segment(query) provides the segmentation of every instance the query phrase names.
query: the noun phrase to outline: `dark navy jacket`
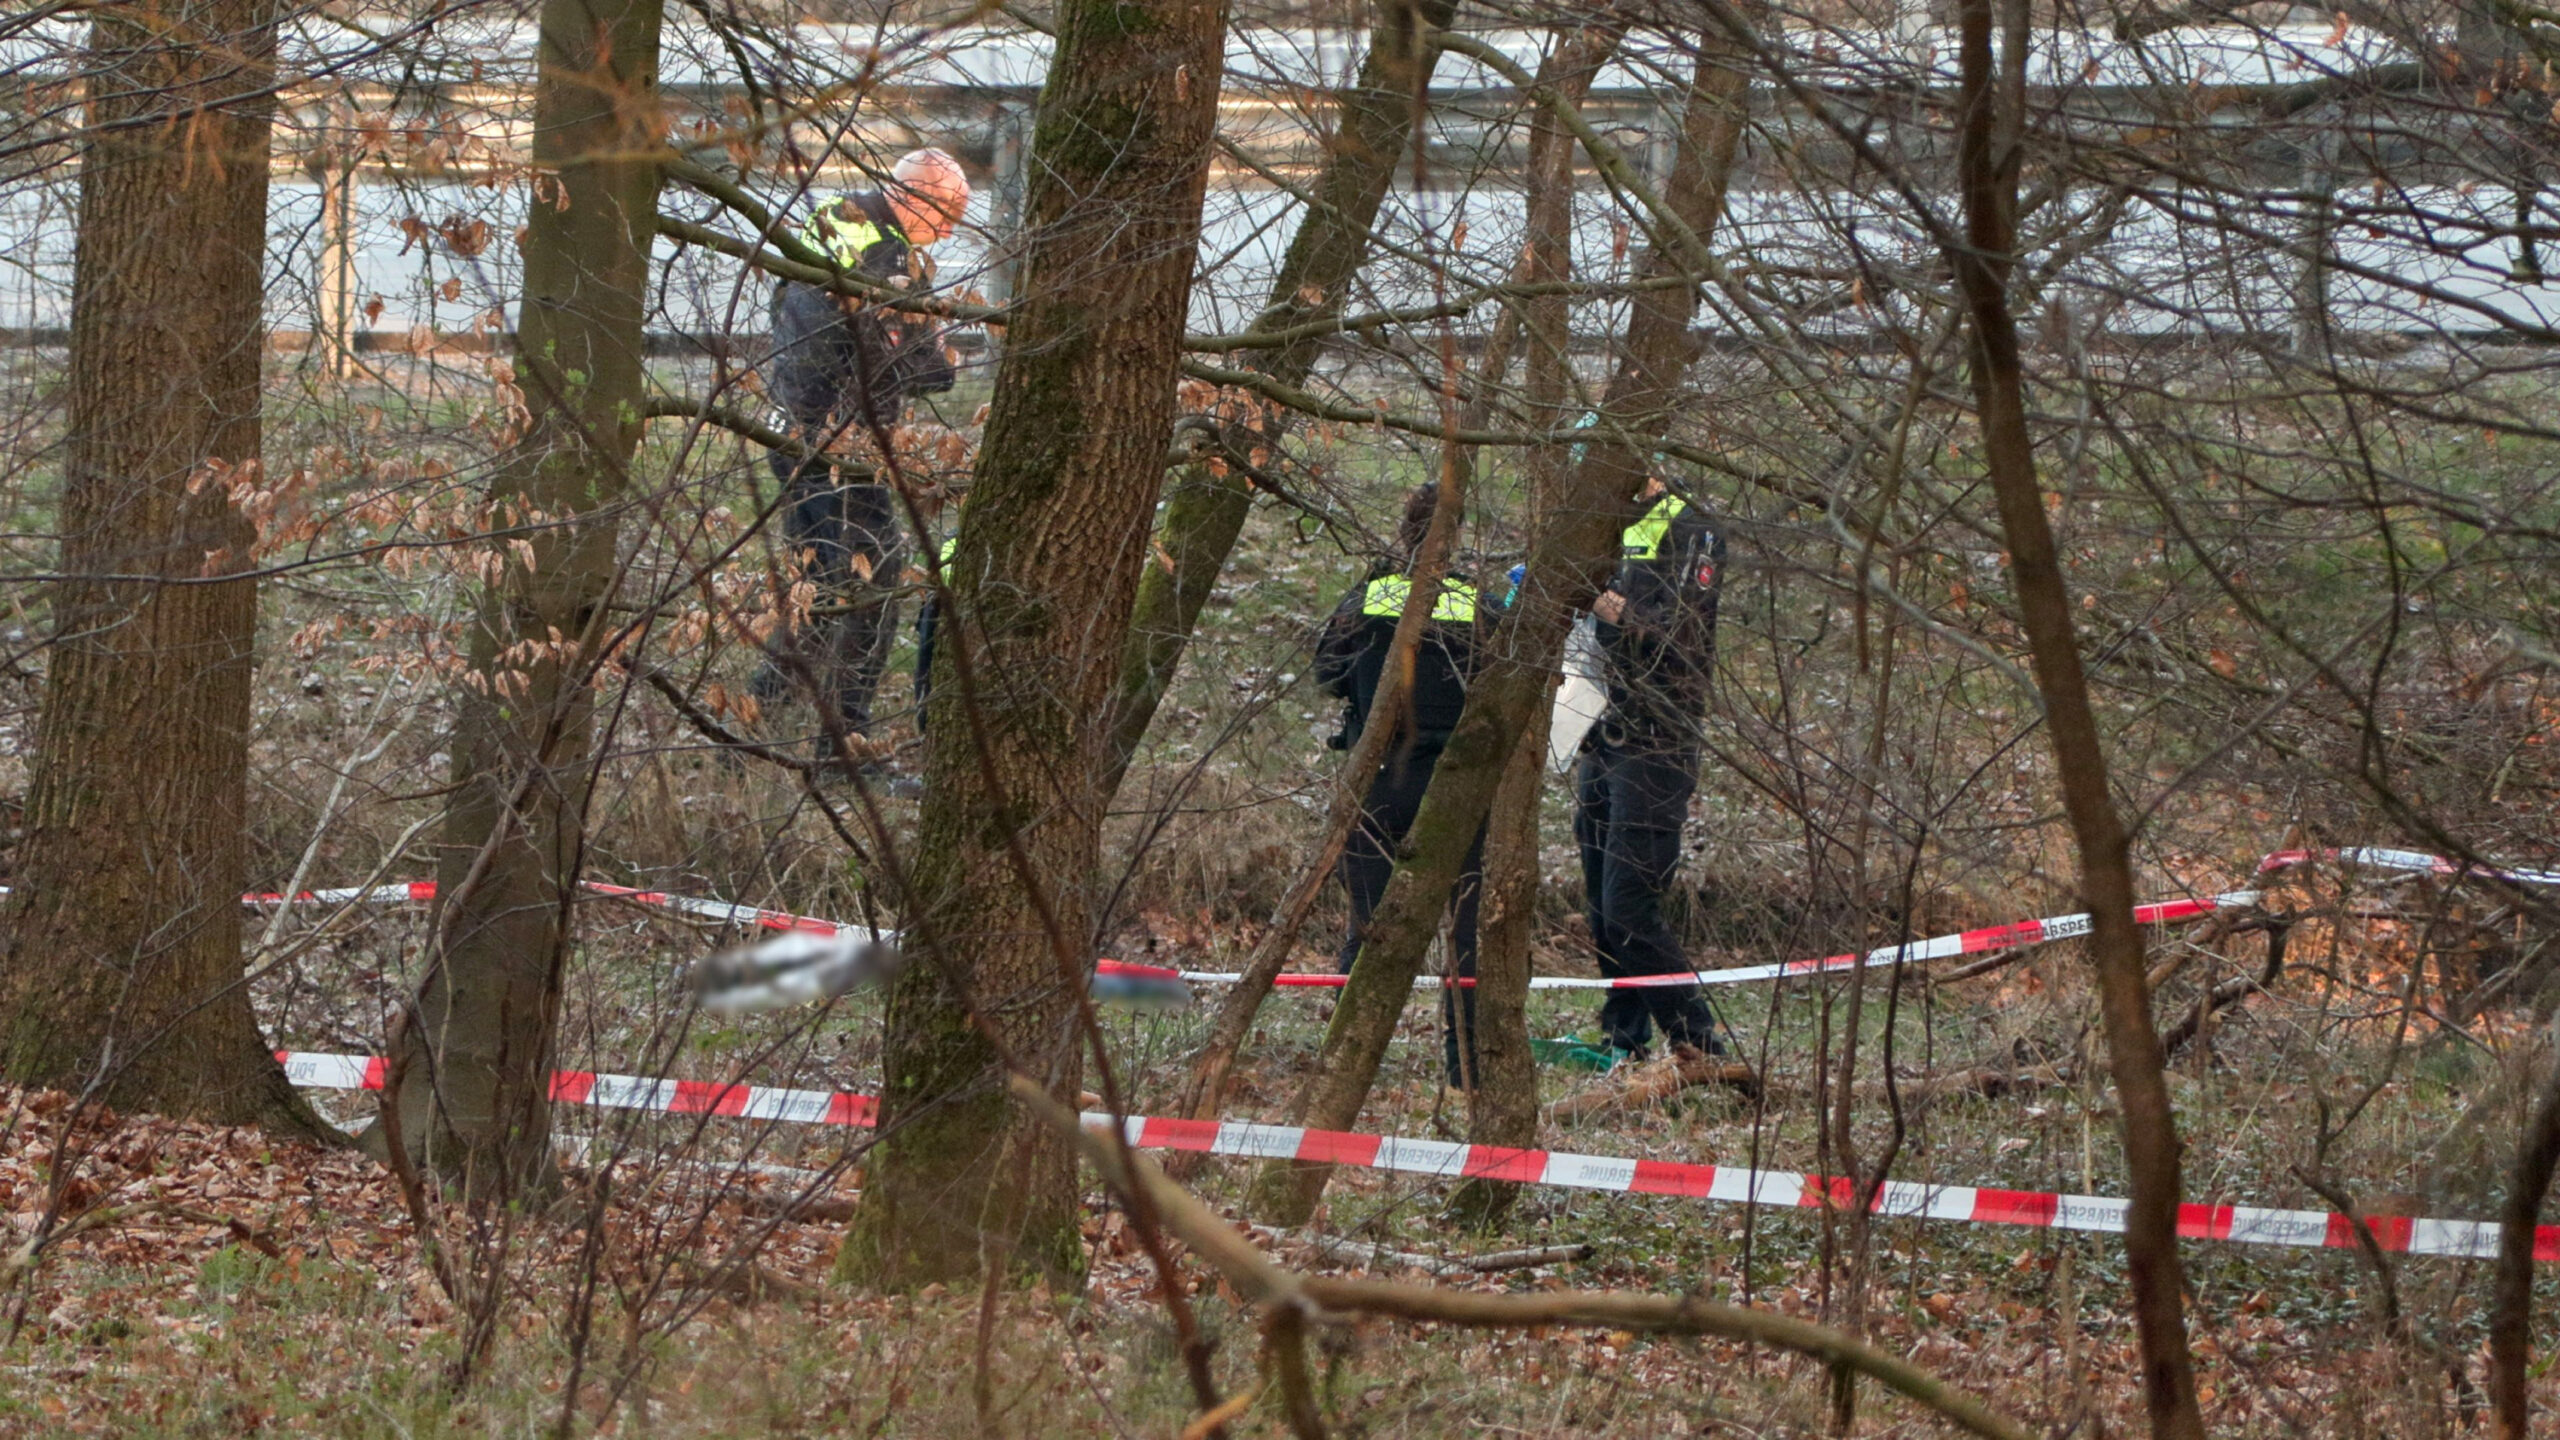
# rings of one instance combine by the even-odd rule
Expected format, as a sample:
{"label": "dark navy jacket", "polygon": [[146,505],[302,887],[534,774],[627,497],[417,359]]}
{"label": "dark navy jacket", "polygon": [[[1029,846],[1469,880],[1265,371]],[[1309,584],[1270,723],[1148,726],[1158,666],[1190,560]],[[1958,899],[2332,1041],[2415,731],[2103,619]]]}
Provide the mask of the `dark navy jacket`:
{"label": "dark navy jacket", "polygon": [[[876,306],[809,285],[788,281],[778,285],[772,307],[772,357],[768,388],[804,437],[895,425],[907,396],[951,390],[957,377],[945,354],[939,330],[921,317]],[[858,192],[826,202],[802,229],[802,239],[870,278],[919,287],[931,277],[922,253],[911,248],[885,199],[874,192]]]}
{"label": "dark navy jacket", "polygon": [[[1335,743],[1344,749],[1359,739],[1373,708],[1396,627],[1412,588],[1410,578],[1398,572],[1374,574],[1345,597],[1328,619],[1318,639],[1314,671],[1321,690],[1349,702],[1345,728]],[[1414,742],[1433,746],[1445,741],[1462,711],[1477,652],[1478,597],[1474,586],[1453,577],[1444,579],[1431,618],[1417,644],[1407,710],[1412,722],[1403,735]]]}
{"label": "dark navy jacket", "polygon": [[1597,625],[1609,702],[1600,730],[1605,738],[1679,739],[1692,736],[1705,709],[1714,656],[1714,634],[1726,552],[1725,539],[1699,507],[1667,493],[1623,533],[1621,565],[1611,588],[1626,600],[1621,621]]}

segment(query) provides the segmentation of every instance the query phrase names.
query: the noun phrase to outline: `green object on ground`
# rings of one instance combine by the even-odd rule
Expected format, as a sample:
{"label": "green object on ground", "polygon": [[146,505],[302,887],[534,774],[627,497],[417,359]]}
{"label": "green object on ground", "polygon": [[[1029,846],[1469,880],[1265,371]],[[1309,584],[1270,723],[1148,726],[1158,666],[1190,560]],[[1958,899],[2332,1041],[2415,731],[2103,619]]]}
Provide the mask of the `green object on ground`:
{"label": "green object on ground", "polygon": [[1614,1047],[1567,1036],[1549,1039],[1532,1038],[1531,1042],[1532,1057],[1540,1063],[1603,1073],[1613,1069],[1626,1057],[1626,1053]]}

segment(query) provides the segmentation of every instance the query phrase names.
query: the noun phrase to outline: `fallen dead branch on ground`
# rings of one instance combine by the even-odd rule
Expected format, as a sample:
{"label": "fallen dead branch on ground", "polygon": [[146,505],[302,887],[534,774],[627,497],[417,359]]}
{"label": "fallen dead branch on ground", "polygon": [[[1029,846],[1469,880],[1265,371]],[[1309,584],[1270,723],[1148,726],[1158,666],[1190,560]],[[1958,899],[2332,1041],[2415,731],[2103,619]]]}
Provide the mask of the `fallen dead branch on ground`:
{"label": "fallen dead branch on ground", "polygon": [[1364,1314],[1486,1328],[1574,1325],[1716,1337],[1791,1350],[1867,1376],[1973,1434],[1993,1440],[2028,1440],[2029,1430],[1979,1400],[1901,1359],[1828,1328],[1795,1318],[1688,1297],[1569,1291],[1538,1295],[1486,1294],[1395,1283],[1303,1276],[1277,1266],[1247,1238],[1119,1139],[1093,1134],[1035,1083],[1016,1076],[1009,1084],[1014,1098],[1074,1141],[1111,1187],[1125,1198],[1143,1193],[1168,1228],[1266,1314],[1266,1339],[1287,1396],[1290,1425],[1302,1440],[1324,1433],[1307,1396],[1302,1340],[1305,1323],[1341,1314]]}
{"label": "fallen dead branch on ground", "polygon": [[1298,1229],[1253,1226],[1253,1233],[1272,1240],[1305,1245],[1327,1258],[1375,1268],[1415,1269],[1430,1274],[1486,1274],[1576,1262],[1590,1258],[1595,1247],[1583,1242],[1497,1251],[1476,1255],[1432,1255]]}
{"label": "fallen dead branch on ground", "polygon": [[1645,1062],[1626,1070],[1624,1079],[1610,1087],[1564,1097],[1546,1108],[1546,1121],[1555,1124],[1570,1124],[1599,1115],[1656,1104],[1689,1088],[1711,1084],[1728,1085],[1749,1097],[1759,1093],[1760,1075],[1745,1063],[1712,1056],[1683,1045],[1661,1060]]}
{"label": "fallen dead branch on ground", "polygon": [[[2014,1070],[1972,1068],[1895,1078],[1889,1092],[1907,1104],[1960,1096],[1999,1099],[2066,1087],[2073,1083],[2067,1072],[2049,1066]],[[1856,1089],[1860,1098],[1882,1102],[1888,1097],[1888,1087],[1883,1080],[1860,1081]]]}
{"label": "fallen dead branch on ground", "polygon": [[[1750,1098],[1780,1089],[1774,1077],[1764,1077],[1745,1063],[1712,1057],[1684,1047],[1674,1055],[1633,1068],[1619,1084],[1565,1097],[1545,1108],[1547,1123],[1566,1125],[1659,1103],[1692,1087],[1725,1084]],[[1977,1067],[1897,1078],[1890,1089],[1905,1103],[1919,1103],[1958,1095],[1997,1099],[2068,1086],[2072,1077],[2053,1066],[2009,1070]],[[1861,1081],[1856,1092],[1862,1100],[1885,1101],[1889,1089],[1882,1080]]]}
{"label": "fallen dead branch on ground", "polygon": [[2161,1035],[2160,1050],[2163,1061],[2173,1058],[2186,1046],[2196,1040],[2216,1014],[2252,994],[2262,992],[2272,984],[2283,967],[2290,922],[2268,922],[2265,927],[2267,942],[2264,964],[2256,974],[2238,976],[2215,985],[2199,998],[2186,1016]]}

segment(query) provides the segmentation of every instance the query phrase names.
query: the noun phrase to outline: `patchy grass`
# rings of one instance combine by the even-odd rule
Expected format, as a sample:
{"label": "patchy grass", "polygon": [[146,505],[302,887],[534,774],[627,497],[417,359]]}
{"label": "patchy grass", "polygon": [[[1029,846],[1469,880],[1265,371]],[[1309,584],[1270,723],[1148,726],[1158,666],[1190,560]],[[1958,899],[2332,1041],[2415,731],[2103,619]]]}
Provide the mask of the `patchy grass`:
{"label": "patchy grass", "polygon": [[[1057,1294],[864,1296],[826,1284],[864,1138],[844,1132],[571,1110],[565,1190],[490,1234],[446,1216],[452,1249],[505,1287],[490,1347],[455,1388],[474,1317],[438,1284],[395,1187],[363,1159],[134,1116],[69,1128],[59,1099],[0,1094],[0,1198],[11,1268],[0,1433],[450,1435],[579,1434],[1177,1435],[1196,1413],[1152,1270],[1119,1212],[1092,1196],[1088,1284]],[[1702,965],[1804,957],[2077,907],[2029,707],[1956,647],[1908,648],[1890,693],[1859,650],[1893,643],[1828,587],[1839,557],[1740,495],[1720,684],[1678,910]],[[2544,936],[2494,897],[2426,884],[2309,878],[2271,897],[2303,918],[2273,990],[2229,1011],[2172,1068],[2191,1199],[2324,1209],[2297,1166],[2381,1213],[2488,1218],[2534,1067]],[[1438,1183],[1349,1171],[1327,1197],[1322,1228],[1423,1253],[1581,1240],[1591,1261],[1477,1284],[1689,1292],[1847,1322],[2048,1432],[2125,1435],[2142,1429],[2119,1243],[2113,1237],[1879,1219],[1862,1241],[1851,1216],[1531,1189],[1494,1234],[1455,1234]],[[2124,1179],[2079,950],[2058,944],[2008,969],[1944,986],[1870,973],[1853,1021],[1849,981],[1726,990],[1716,997],[1769,1081],[1764,1104],[1704,1091],[1546,1134],[1555,1149],[1824,1172],[1875,1167],[1907,1180],[2122,1194]],[[1099,890],[1113,954],[1231,969],[1302,865],[1331,784],[1333,711],[1306,678],[1309,630],[1366,564],[1363,541],[1273,504],[1258,511],[1110,823]],[[443,681],[402,663],[458,623],[468,594],[448,575],[345,568],[298,572],[270,586],[252,808],[256,884],[280,885],[308,852],[316,885],[427,874],[426,818],[445,778]],[[1346,1435],[1812,1434],[1829,1429],[1825,1376],[1788,1357],[1600,1331],[1500,1336],[1379,1323],[1323,1332],[1316,1357],[1327,1422]],[[2478,1382],[2486,1266],[2416,1257],[2391,1263],[2416,1347],[2386,1334],[2376,1279],[2354,1255],[2194,1243],[2185,1248],[2196,1341],[2217,1435],[2408,1436],[2460,1428],[2447,1361]],[[851,919],[889,908],[881,855],[851,856],[795,778],[717,748],[639,689],[612,692],[588,862],[595,876]],[[2300,776],[2182,768],[2220,753],[2238,704],[2213,678],[2251,655],[2210,616],[2094,673],[2126,785],[2152,797],[2139,857],[2156,894],[2232,889],[2300,823],[2341,841],[2383,837],[2359,791],[2307,761]],[[733,935],[602,900],[583,906],[561,1057],[574,1067],[867,1091],[877,1084],[882,1021],[876,1000],[731,1020],[685,1016],[680,967]],[[2547,841],[2549,697],[2490,680],[2413,687],[2385,717],[2431,757],[2425,777],[2475,834]],[[402,908],[325,917],[305,909],[263,951],[257,1003],[282,1047],[369,1052],[423,945],[424,917]],[[753,451],[712,440],[673,499],[680,522],[635,537],[634,588],[672,584],[706,550],[767,479]],[[1434,1007],[1411,1008],[1363,1124],[1396,1135],[1462,1138],[1465,1100],[1440,1087]],[[1277,1121],[1315,1061],[1331,1001],[1303,990],[1271,999],[1229,1113]],[[1376,517],[1425,460],[1385,442],[1306,446],[1292,473],[1323,508]],[[1138,1109],[1166,1108],[1206,1021],[1198,1011],[1108,1015],[1112,1059]],[[1845,1130],[1823,1118],[1852,1034],[1858,1079],[1984,1068],[2051,1078],[2033,1093],[1857,1105]],[[1548,790],[1540,969],[1590,974],[1563,786]],[[1991,571],[1957,552],[1906,586],[1954,630],[2012,652]],[[1224,1394],[1261,1384],[1258,1332],[1212,1275],[1182,1262]],[[2258,963],[2260,939],[2203,948],[2176,931],[2158,936],[2163,1017]],[[754,655],[720,632],[667,660],[700,695],[743,693]],[[447,448],[484,382],[462,373],[383,422]],[[0,674],[0,793],[21,788],[33,672]],[[2155,530],[2073,510],[2096,570],[2133,576]],[[360,439],[363,413],[280,415],[279,449]],[[778,747],[806,743],[808,714],[789,702],[727,718]],[[1534,1034],[1587,1031],[1596,997],[1538,994]],[[2149,614],[2166,578],[2098,593],[2093,626]],[[1480,574],[1513,543],[1498,492],[1470,538]],[[1859,1434],[1929,1433],[1907,1409],[1867,1394]],[[1195,1184],[1233,1215],[1250,1167],[1212,1160]],[[1328,962],[1338,911],[1293,938],[1302,969]],[[2304,604],[2331,604],[2354,574],[2310,574]],[[1266,1240],[1288,1264],[1334,1269],[1293,1240]],[[2307,724],[2280,737],[2303,755],[2335,742]],[[1282,1432],[1265,1395],[1237,1433]],[[912,802],[881,801],[892,840],[912,826]],[[2537,1349],[2560,1342],[2546,1279]],[[2469,997],[2507,972],[2519,981],[2474,1013]],[[42,529],[32,484],[17,529]],[[1550,1098],[1591,1080],[1549,1071]],[[643,468],[675,458],[655,431]],[[362,1097],[323,1097],[350,1124]]]}
{"label": "patchy grass", "polygon": [[[841,1208],[858,1196],[859,1134],[564,1110],[561,1125],[586,1136],[562,1200],[528,1218],[489,1270],[510,1280],[496,1342],[464,1391],[446,1384],[469,1326],[424,1263],[393,1185],[361,1158],[141,1117],[70,1117],[59,1097],[7,1096],[0,1201],[21,1242],[49,1225],[79,1232],[40,1251],[10,1298],[23,1315],[0,1421],[6,1434],[548,1434],[566,1412],[577,1434],[1163,1435],[1195,1413],[1153,1274],[1124,1217],[1097,1194],[1083,1291],[1000,1296],[986,1321],[977,1294],[854,1295],[826,1284]],[[2394,1075],[2326,1158],[2330,1173],[2374,1210],[2483,1217],[2527,1052],[2523,1027],[2492,1020],[2390,1049],[2391,1027],[2349,1010],[2340,975],[2307,968],[2222,1019],[2210,1057],[2182,1060],[2174,1075],[2194,1198],[2322,1208],[2289,1169],[2313,1158],[2318,1098]],[[1828,1421],[1823,1376],[1789,1357],[1618,1333],[1473,1334],[1429,1326],[1367,1324],[1324,1336],[1318,1363],[1327,1417],[1344,1434],[1820,1433]],[[2197,1243],[2186,1247],[2195,1336],[2217,1435],[2412,1435],[2459,1423],[2440,1355],[2479,1377],[2486,1267],[2472,1261],[2394,1259],[2399,1295],[2431,1357],[2385,1338],[2373,1278],[2354,1255]],[[1871,1337],[2041,1427],[2141,1428],[2119,1242],[2112,1237],[1881,1219],[1869,1237],[1863,1324]],[[1497,1234],[1455,1235],[1440,1216],[1445,1185],[1344,1171],[1328,1196],[1321,1228],[1428,1254],[1580,1240],[1597,1251],[1587,1263],[1473,1282],[1486,1289],[1602,1288],[1699,1294],[1834,1321],[1848,1313],[1856,1235],[1843,1215],[1531,1188]],[[667,919],[607,912],[591,930],[573,1064],[867,1089],[880,1017],[870,1002],[675,1031],[636,1023],[666,1006]],[[1837,1055],[1843,984],[1724,996],[1735,1024],[1772,1056],[1766,1107],[1718,1090],[1549,1134],[1557,1149],[1809,1170],[1838,1167],[1810,1104],[1826,1010]],[[2083,1080],[2019,1098],[1946,1097],[1907,1112],[1896,1178],[2122,1193],[2104,1089]],[[2016,1058],[2025,1043],[2071,1067],[2070,1028],[2088,1005],[2072,948],[2063,945],[2007,971],[1931,991],[1906,981],[1897,1046],[1944,1069]],[[1390,1134],[1462,1136],[1464,1100],[1438,1087],[1433,1008],[1413,1007],[1367,1122]],[[1233,1113],[1271,1118],[1312,1057],[1326,1000],[1302,991],[1274,997]],[[1204,1019],[1197,1011],[1110,1015],[1114,1059],[1142,1109],[1164,1103]],[[1225,1394],[1261,1384],[1258,1332],[1214,1275],[1183,1262]],[[1196,1186],[1232,1215],[1250,1173],[1242,1161],[1209,1162]],[[1538,995],[1532,1025],[1557,1034],[1585,1021],[1591,1000]],[[1897,1404],[1867,1396],[1861,1434],[1929,1430]],[[1851,1134],[1864,1164],[1889,1140],[1883,1106],[1864,1104]],[[1293,1240],[1264,1236],[1286,1264],[1340,1270]],[[1865,1007],[1867,1054],[1883,1045],[1881,993]],[[1281,1432],[1265,1396],[1238,1433]],[[826,1213],[783,1222],[775,1207],[797,1194]],[[2366,934],[2330,948],[2374,961],[2384,950]],[[743,1281],[715,1273],[722,1256],[752,1261]],[[417,923],[395,912],[370,922],[381,933]],[[2222,963],[2255,963],[2246,940]]]}

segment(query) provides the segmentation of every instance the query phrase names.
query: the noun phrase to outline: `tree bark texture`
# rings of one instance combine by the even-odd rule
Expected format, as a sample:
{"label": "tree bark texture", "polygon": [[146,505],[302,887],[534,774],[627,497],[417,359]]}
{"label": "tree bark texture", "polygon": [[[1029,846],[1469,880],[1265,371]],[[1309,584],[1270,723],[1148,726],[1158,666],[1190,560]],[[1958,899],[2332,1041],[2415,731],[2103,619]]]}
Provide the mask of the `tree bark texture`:
{"label": "tree bark texture", "polygon": [[[1254,329],[1266,332],[1291,329],[1341,313],[1350,280],[1366,259],[1372,232],[1441,51],[1432,36],[1454,18],[1454,0],[1383,0],[1359,74],[1337,97],[1338,131]],[[1117,693],[1102,791],[1114,794],[1172,679],[1199,615],[1251,512],[1252,484],[1238,469],[1219,475],[1203,461],[1185,467],[1167,502],[1159,536],[1170,565],[1148,567],[1141,581]],[[1322,341],[1310,338],[1282,348],[1240,352],[1247,367],[1294,387],[1306,381],[1322,351]]]}
{"label": "tree bark texture", "polygon": [[1109,789],[1100,784],[1133,601],[1150,553],[1149,523],[1161,488],[1218,94],[1226,10],[1221,0],[1071,0],[1059,9],[1057,48],[1034,128],[1023,287],[998,373],[966,519],[950,566],[951,640],[938,644],[923,805],[906,920],[925,953],[889,990],[881,1143],[842,1269],[869,1282],[903,1287],[976,1275],[987,1265],[1064,1274],[1081,1268],[1078,1196],[1070,1150],[1006,1098],[1004,1068],[1011,1064],[1065,1098],[1077,1093],[1079,988],[1092,961],[1090,886]]}
{"label": "tree bark texture", "polygon": [[[1539,1123],[1538,1075],[1525,1016],[1540,875],[1540,819],[1554,691],[1547,687],[1531,708],[1492,800],[1487,832],[1479,945],[1475,1050],[1478,1068],[1469,1097],[1469,1142],[1527,1148],[1537,1143]],[[1556,116],[1542,108],[1533,115],[1529,139],[1527,241],[1517,273],[1523,284],[1556,284],[1572,278],[1571,215],[1575,147]],[[1524,394],[1527,423],[1542,430],[1563,425],[1570,383],[1570,299],[1560,291],[1520,303],[1528,350]],[[1579,103],[1596,71],[1613,54],[1619,33],[1609,26],[1560,35],[1540,75],[1571,103]],[[1525,456],[1532,540],[1561,497],[1570,452],[1560,447],[1541,447]],[[1481,1178],[1467,1182],[1452,1199],[1452,1211],[1472,1225],[1490,1226],[1506,1215],[1520,1188],[1513,1182]]]}
{"label": "tree bark texture", "polygon": [[616,505],[625,491],[644,416],[643,324],[664,146],[655,103],[661,0],[546,0],[541,10],[533,144],[535,183],[523,244],[525,282],[514,366],[530,423],[500,462],[489,493],[491,528],[529,527],[522,540],[499,539],[470,640],[470,673],[457,695],[451,796],[439,839],[439,909],[416,1007],[393,1040],[402,1048],[399,1132],[418,1166],[486,1194],[513,1195],[549,1174],[549,1085],[591,773],[592,675],[618,573]]}
{"label": "tree bark texture", "polygon": [[2158,1440],[2202,1440],[2204,1432],[2185,1327],[2176,1221],[2182,1186],[2180,1151],[2146,985],[2143,936],[2136,923],[2128,838],[2110,793],[2105,751],[2088,695],[2068,593],[2032,452],[2015,320],[2009,309],[2027,24],[2024,0],[2008,0],[2001,25],[2006,75],[1994,77],[1993,0],[1961,0],[1958,168],[1965,223],[1964,242],[1947,247],[1970,330],[1970,363],[1987,474],[1995,495],[2025,633],[2082,870],[2083,903],[2093,919],[2091,944],[2130,1180],[2126,1243],[2148,1414]]}
{"label": "tree bark texture", "polygon": [[2489,1396],[2494,1440],[2523,1440],[2530,1435],[2530,1358],[2532,1291],[2535,1274],[2535,1234],[2556,1169],[2560,1169],[2560,1055],[2556,1055],[2518,1144],[2501,1213],[2501,1235],[2489,1327]]}
{"label": "tree bark texture", "polygon": [[[1489,637],[1487,658],[1400,853],[1397,872],[1366,933],[1363,948],[1329,1027],[1320,1065],[1291,1102],[1292,1123],[1331,1129],[1353,1128],[1477,827],[1484,822],[1516,745],[1537,707],[1548,702],[1566,633],[1610,579],[1650,458],[1625,442],[1665,434],[1694,348],[1688,329],[1697,302],[1694,285],[1635,290],[1626,338],[1604,397],[1601,420],[1529,551],[1523,593]],[[1667,204],[1689,234],[1703,244],[1714,232],[1745,118],[1748,76],[1741,55],[1710,37],[1703,43],[1687,103]],[[1273,1224],[1302,1225],[1314,1210],[1331,1166],[1273,1160],[1256,1179],[1252,1203],[1257,1218]],[[1676,240],[1648,248],[1644,277],[1697,273],[1706,258]]]}
{"label": "tree bark texture", "polygon": [[99,1080],[115,1104],[314,1135],[329,1133],[296,1097],[259,1032],[244,983],[241,938],[246,770],[257,594],[249,569],[255,532],[233,503],[232,485],[260,486],[262,310],[276,9],[270,0],[193,0],[166,6],[109,5],[95,12],[88,61],[96,68],[82,157],[60,525],[62,582],[51,594],[53,638],[18,871],[0,930],[0,1053],[10,1080],[79,1090]]}

